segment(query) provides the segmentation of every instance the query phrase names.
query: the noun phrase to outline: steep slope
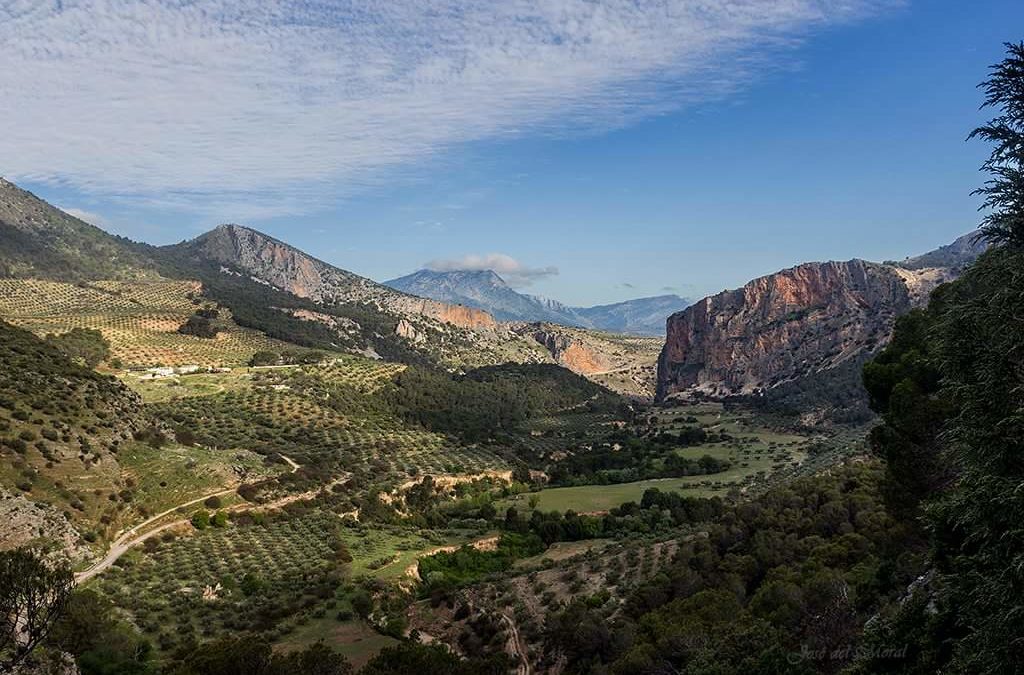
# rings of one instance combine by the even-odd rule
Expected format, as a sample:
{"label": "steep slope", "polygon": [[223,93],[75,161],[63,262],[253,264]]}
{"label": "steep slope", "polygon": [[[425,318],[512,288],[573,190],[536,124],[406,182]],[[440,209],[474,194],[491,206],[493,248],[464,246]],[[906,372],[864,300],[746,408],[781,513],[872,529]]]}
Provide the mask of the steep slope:
{"label": "steep slope", "polygon": [[403,277],[384,282],[388,286],[414,295],[467,305],[489,311],[496,319],[504,321],[546,322],[569,326],[640,335],[664,335],[666,317],[689,306],[690,301],[675,295],[667,295],[635,299],[613,304],[590,307],[572,307],[545,297],[520,293],[511,288],[500,276],[491,270],[475,271],[447,271],[441,272],[424,269]]}
{"label": "steep slope", "polygon": [[98,228],[70,215],[0,177],[0,277],[38,278],[65,281],[136,278],[150,275],[151,262],[137,251],[131,242],[109,234]]}
{"label": "steep slope", "polygon": [[[961,269],[978,255],[979,249],[961,238],[953,245],[908,261],[899,266],[858,260],[805,264],[751,281],[742,288],[707,297],[669,318],[666,342],[658,361],[657,390],[659,399],[680,392],[701,393],[717,396],[754,393],[824,373],[846,372],[852,378],[857,370],[844,366],[860,362],[888,341],[896,316],[924,303],[935,286],[956,277]],[[931,262],[943,262],[941,267],[924,266]]]}
{"label": "steep slope", "polygon": [[[59,540],[59,547],[70,552],[85,552],[77,533],[59,516],[60,527],[41,532],[30,525],[39,520],[49,523],[64,510],[71,525],[84,532],[105,523],[116,524],[121,517],[122,503],[130,500],[117,460],[117,451],[141,426],[141,400],[117,380],[72,362],[54,346],[25,331],[0,320],[0,514],[0,548],[22,544],[42,536]],[[22,510],[13,494],[20,493],[38,503],[37,508]]]}
{"label": "steep slope", "polygon": [[243,273],[258,281],[321,304],[350,303],[372,305],[382,310],[403,315],[421,315],[460,327],[476,329],[493,329],[496,324],[494,318],[487,313],[474,308],[415,297],[394,290],[314,258],[291,246],[250,228],[227,223],[195,239],[173,247],[179,254],[220,263],[232,271]]}

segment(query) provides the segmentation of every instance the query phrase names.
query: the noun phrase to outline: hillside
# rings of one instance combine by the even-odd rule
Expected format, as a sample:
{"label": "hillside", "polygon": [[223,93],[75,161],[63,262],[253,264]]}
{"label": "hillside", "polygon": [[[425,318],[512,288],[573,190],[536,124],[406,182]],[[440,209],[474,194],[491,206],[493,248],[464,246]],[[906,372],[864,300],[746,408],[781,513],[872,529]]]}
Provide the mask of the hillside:
{"label": "hillside", "polygon": [[[71,216],[9,182],[0,180],[0,280],[4,285],[0,300],[0,315],[41,335],[80,326],[100,329],[126,364],[143,366],[188,364],[215,365],[246,362],[256,351],[287,351],[290,345],[365,354],[403,362],[433,362],[456,368],[500,363],[551,361],[541,347],[502,328],[490,315],[477,309],[403,294],[327,264],[249,228],[227,225],[177,246],[153,247],[116,237]],[[196,308],[220,305],[222,309],[216,339],[205,340],[180,334],[178,330]]]}
{"label": "hillside", "polygon": [[639,335],[664,336],[666,317],[690,305],[690,301],[675,295],[667,295],[634,299],[618,303],[589,307],[572,307],[551,299],[519,292],[510,287],[498,274],[490,270],[458,271],[436,271],[424,269],[403,277],[384,282],[387,286],[415,295],[447,302],[458,303],[485,310],[501,321],[524,322],[542,322],[609,332]]}
{"label": "hillside", "polygon": [[236,225],[223,225],[195,239],[172,246],[154,249],[154,254],[183,275],[196,275],[203,283],[206,294],[232,309],[235,319],[272,337],[310,347],[338,350],[401,362],[437,363],[456,368],[511,362],[536,362],[549,360],[538,346],[511,333],[486,312],[474,308],[407,295],[328,264],[278,240],[251,229]]}
{"label": "hillside", "polygon": [[[978,247],[966,245],[966,236],[955,244],[908,261],[900,266],[856,260],[841,262],[807,263],[753,280],[741,288],[707,297],[668,319],[668,335],[658,363],[657,387],[659,399],[680,393],[719,396],[759,394],[803,379],[834,376],[851,379],[845,384],[858,389],[856,372],[860,363],[887,343],[896,317],[926,302],[930,293],[938,284],[954,279],[978,253]],[[944,263],[941,267],[922,266],[929,261]],[[806,400],[804,408],[815,408]]]}
{"label": "hillside", "polygon": [[[40,505],[35,509],[21,509],[12,495],[0,501],[0,540],[4,548],[40,538],[56,540],[58,546],[76,556],[85,543],[79,535],[99,526],[102,519],[111,524],[122,520],[122,512],[130,498],[128,487],[122,479],[117,454],[143,426],[140,398],[114,378],[75,363],[54,345],[0,320],[0,490],[23,494]],[[58,528],[35,529],[31,523],[39,521],[58,522]]]}
{"label": "hillside", "polygon": [[489,314],[472,308],[424,299],[397,292],[387,287],[319,260],[291,246],[257,231],[240,225],[226,224],[192,240],[169,248],[180,258],[213,261],[279,289],[324,305],[341,304],[366,304],[397,315],[420,315],[462,328],[477,329],[494,329],[496,321]]}
{"label": "hillside", "polygon": [[540,344],[558,364],[622,394],[648,399],[655,394],[655,366],[662,343],[658,338],[607,333],[541,322],[512,324],[513,331]]}
{"label": "hillside", "polygon": [[38,278],[65,281],[136,278],[149,276],[152,263],[135,250],[131,242],[111,235],[51,205],[0,177],[0,277]]}

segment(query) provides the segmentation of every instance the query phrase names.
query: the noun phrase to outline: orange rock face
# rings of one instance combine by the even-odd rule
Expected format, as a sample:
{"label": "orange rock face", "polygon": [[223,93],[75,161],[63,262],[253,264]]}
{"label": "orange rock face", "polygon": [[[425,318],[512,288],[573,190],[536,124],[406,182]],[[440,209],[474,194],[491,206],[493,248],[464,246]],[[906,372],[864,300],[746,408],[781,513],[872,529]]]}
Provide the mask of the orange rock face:
{"label": "orange rock face", "polygon": [[910,288],[904,274],[887,265],[852,260],[847,262],[808,263],[751,281],[743,287],[706,298],[668,320],[666,342],[658,362],[658,396],[662,398],[675,392],[694,390],[716,395],[750,392],[830,368],[859,355],[876,350],[888,341],[896,317],[912,308],[924,295],[919,288]]}
{"label": "orange rock face", "polygon": [[445,307],[441,312],[440,320],[459,326],[470,328],[494,328],[497,324],[493,317],[485,311],[460,305],[445,305]]}
{"label": "orange rock face", "polygon": [[600,354],[590,349],[583,343],[557,331],[557,327],[547,331],[542,324],[534,324],[535,328],[529,333],[530,337],[546,348],[560,365],[582,375],[587,375],[604,371],[610,368],[608,361]]}

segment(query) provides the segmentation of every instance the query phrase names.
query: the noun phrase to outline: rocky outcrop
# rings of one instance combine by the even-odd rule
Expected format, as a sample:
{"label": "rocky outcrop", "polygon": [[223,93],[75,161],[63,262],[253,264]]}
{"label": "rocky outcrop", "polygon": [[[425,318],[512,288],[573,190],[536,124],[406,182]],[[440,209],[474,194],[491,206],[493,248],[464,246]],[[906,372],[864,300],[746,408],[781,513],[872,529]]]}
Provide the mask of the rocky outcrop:
{"label": "rocky outcrop", "polygon": [[708,297],[668,319],[666,342],[658,361],[657,394],[660,399],[677,392],[700,392],[711,395],[746,394],[833,368],[849,360],[877,350],[888,341],[896,317],[925,301],[932,288],[955,275],[953,270],[928,268],[910,270],[859,260],[843,262],[808,263],[753,280],[741,288]]}
{"label": "rocky outcrop", "polygon": [[509,325],[513,333],[542,347],[545,353],[558,364],[585,376],[593,381],[621,394],[644,399],[653,398],[655,388],[655,363],[662,343],[659,339],[650,337],[618,335],[562,326],[548,323],[517,323]]}
{"label": "rocky outcrop", "polygon": [[420,314],[437,320],[464,328],[477,329],[493,329],[497,327],[497,322],[488,312],[463,305],[450,304],[411,296],[401,296],[391,300],[387,304],[389,308],[407,313]]}
{"label": "rocky outcrop", "polygon": [[611,364],[605,355],[587,345],[578,337],[554,326],[545,327],[545,324],[532,324],[527,328],[518,332],[529,336],[549,351],[558,364],[580,374],[589,375],[611,369]]}
{"label": "rocky outcrop", "polygon": [[372,305],[380,310],[399,315],[420,315],[463,328],[476,329],[493,329],[496,325],[494,318],[483,310],[416,297],[399,292],[314,258],[291,246],[262,233],[242,226],[230,224],[220,226],[197,238],[179,246],[192,255],[217,262],[235,271],[250,275],[253,279],[319,303],[351,303]]}

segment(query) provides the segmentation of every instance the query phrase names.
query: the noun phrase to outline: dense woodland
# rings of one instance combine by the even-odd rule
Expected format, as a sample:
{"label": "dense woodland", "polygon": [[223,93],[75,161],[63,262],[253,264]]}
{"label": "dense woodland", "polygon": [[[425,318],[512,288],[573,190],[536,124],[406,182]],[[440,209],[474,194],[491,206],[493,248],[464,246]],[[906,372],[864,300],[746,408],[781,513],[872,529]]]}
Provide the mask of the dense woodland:
{"label": "dense woodland", "polygon": [[583,377],[558,366],[544,364],[528,365],[509,364],[475,369],[463,375],[454,375],[434,369],[410,367],[396,377],[395,386],[386,392],[385,397],[401,416],[426,428],[455,435],[468,442],[507,438],[514,432],[522,432],[524,422],[541,413],[554,413],[564,409],[581,408],[594,411],[625,410],[623,402],[615,395]]}

